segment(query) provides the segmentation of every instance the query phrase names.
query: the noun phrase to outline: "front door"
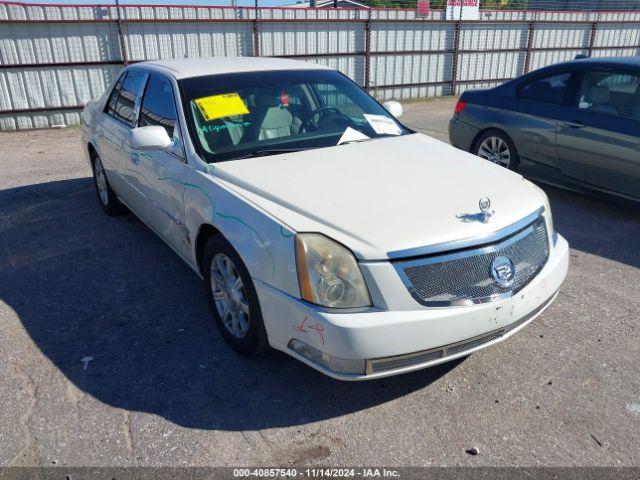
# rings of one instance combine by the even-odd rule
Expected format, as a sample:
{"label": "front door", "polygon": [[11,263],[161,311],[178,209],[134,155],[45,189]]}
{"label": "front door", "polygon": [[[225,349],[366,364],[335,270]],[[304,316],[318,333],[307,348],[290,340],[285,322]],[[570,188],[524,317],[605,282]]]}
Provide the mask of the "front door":
{"label": "front door", "polygon": [[582,77],[575,105],[568,110],[564,121],[559,122],[558,131],[558,156],[563,173],[570,177],[610,191],[640,199],[640,73],[611,70],[589,70]]}
{"label": "front door", "polygon": [[189,240],[185,226],[184,191],[187,168],[181,132],[177,120],[175,97],[171,83],[163,76],[152,73],[149,77],[141,104],[138,122],[139,127],[158,125],[164,127],[173,143],[166,149],[140,150],[131,149],[130,160],[131,180],[144,198],[144,208],[137,213],[179,253],[185,256],[189,254]]}

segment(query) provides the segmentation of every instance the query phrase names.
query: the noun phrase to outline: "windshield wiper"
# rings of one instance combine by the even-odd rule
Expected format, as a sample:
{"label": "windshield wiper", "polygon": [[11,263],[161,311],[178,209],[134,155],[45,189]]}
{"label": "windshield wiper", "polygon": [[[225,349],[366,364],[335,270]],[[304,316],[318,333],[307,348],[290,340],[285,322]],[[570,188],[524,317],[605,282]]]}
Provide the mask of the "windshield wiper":
{"label": "windshield wiper", "polygon": [[377,134],[377,136],[359,139],[355,139],[341,142],[336,145],[341,145],[357,143],[361,143],[369,141],[384,138],[396,137],[404,134],[397,135],[391,134]]}
{"label": "windshield wiper", "polygon": [[305,149],[299,148],[281,148],[277,149],[265,149],[257,150],[241,156],[231,158],[228,160],[235,160],[248,158],[265,156],[302,151]]}
{"label": "windshield wiper", "polygon": [[344,145],[349,144],[366,142],[375,139],[379,137],[368,137],[370,138],[357,139],[345,141],[342,142],[337,144],[338,145]]}

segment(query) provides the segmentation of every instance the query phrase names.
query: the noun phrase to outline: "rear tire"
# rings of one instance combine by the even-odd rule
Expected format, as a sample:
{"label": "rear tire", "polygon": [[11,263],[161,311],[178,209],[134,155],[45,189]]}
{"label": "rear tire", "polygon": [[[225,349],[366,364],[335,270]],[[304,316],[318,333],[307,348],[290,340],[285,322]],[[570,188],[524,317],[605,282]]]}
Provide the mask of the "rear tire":
{"label": "rear tire", "polygon": [[517,170],[519,163],[519,157],[515,145],[509,136],[500,130],[494,129],[490,129],[481,134],[474,142],[471,153],[513,171]]}
{"label": "rear tire", "polygon": [[203,258],[203,272],[207,289],[207,295],[214,320],[224,339],[231,347],[239,353],[246,356],[256,356],[263,352],[268,345],[267,336],[263,321],[258,297],[250,275],[241,258],[232,246],[220,235],[214,235],[208,241],[205,247]]}
{"label": "rear tire", "polygon": [[127,210],[119,200],[110,185],[103,166],[99,156],[95,155],[92,162],[94,184],[98,198],[98,200],[103,210],[109,215],[117,215],[125,212]]}

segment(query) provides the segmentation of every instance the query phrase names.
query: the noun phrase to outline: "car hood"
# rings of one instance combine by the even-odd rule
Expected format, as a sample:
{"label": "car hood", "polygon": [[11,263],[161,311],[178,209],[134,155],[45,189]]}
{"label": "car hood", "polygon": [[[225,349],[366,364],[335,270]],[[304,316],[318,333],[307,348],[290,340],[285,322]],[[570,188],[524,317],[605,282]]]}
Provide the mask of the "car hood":
{"label": "car hood", "polygon": [[[522,219],[544,205],[542,194],[525,183],[521,176],[420,133],[285,154],[217,163],[216,176],[237,192],[287,225],[296,232],[320,232],[349,247],[360,260],[381,260],[389,258],[389,253],[489,235]],[[494,213],[489,222],[472,221],[464,222],[457,215],[479,213],[479,199],[489,197]]]}

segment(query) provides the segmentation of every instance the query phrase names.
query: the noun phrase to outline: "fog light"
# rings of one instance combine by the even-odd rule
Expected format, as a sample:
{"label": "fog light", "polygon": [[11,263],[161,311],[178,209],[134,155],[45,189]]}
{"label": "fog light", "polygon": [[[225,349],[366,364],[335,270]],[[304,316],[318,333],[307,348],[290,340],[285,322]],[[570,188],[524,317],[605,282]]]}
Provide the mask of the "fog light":
{"label": "fog light", "polygon": [[316,364],[323,366],[337,373],[352,374],[365,374],[365,360],[356,360],[342,359],[330,356],[307,344],[297,339],[291,339],[287,346],[292,350]]}

